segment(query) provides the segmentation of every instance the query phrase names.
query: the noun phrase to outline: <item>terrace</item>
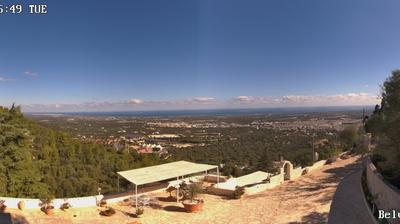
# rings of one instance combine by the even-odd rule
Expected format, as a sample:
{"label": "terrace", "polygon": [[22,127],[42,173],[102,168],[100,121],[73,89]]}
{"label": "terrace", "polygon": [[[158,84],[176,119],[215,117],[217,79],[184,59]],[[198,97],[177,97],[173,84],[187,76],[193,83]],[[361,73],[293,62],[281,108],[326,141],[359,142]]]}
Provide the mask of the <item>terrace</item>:
{"label": "terrace", "polygon": [[106,206],[112,207],[117,212],[111,217],[100,216],[98,212],[105,211],[103,207],[71,208],[65,211],[56,209],[51,217],[46,215],[38,209],[28,209],[22,210],[6,208],[12,215],[14,223],[23,224],[43,223],[74,224],[94,223],[99,224],[143,224],[164,223],[193,224],[213,223],[217,224],[236,223],[320,223],[325,222],[336,187],[340,180],[349,172],[359,165],[357,161],[359,157],[353,157],[345,160],[340,160],[293,181],[287,181],[276,188],[253,195],[243,197],[237,200],[230,200],[225,197],[208,194],[199,195],[206,202],[200,213],[186,213],[182,205],[177,205],[175,200],[169,200],[168,193],[164,191],[146,193],[146,196],[139,196],[140,200],[149,202],[145,207],[145,213],[138,217],[135,213],[134,203],[135,199],[132,195],[124,201],[110,203]]}

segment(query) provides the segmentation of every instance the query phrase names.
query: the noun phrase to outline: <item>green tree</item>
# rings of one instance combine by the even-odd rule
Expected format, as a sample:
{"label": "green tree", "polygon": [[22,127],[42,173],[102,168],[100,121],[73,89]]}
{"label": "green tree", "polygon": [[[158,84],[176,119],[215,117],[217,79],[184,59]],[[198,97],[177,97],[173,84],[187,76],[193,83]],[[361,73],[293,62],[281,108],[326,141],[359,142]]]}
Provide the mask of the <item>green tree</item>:
{"label": "green tree", "polygon": [[382,90],[382,99],[380,109],[375,111],[371,118],[366,125],[366,130],[372,132],[374,138],[377,142],[377,146],[373,157],[376,164],[384,176],[393,183],[398,186],[400,186],[400,111],[400,70],[395,70],[389,78],[384,82]]}
{"label": "green tree", "polygon": [[358,128],[355,126],[347,126],[349,127],[345,127],[339,134],[339,137],[345,149],[350,149],[355,148],[357,143],[359,139]]}
{"label": "green tree", "polygon": [[19,106],[14,105],[9,109],[0,106],[0,196],[45,198],[54,197],[73,197],[97,194],[97,188],[101,187],[104,193],[116,191],[116,172],[123,170],[161,163],[161,159],[155,156],[124,153],[120,153],[104,146],[92,143],[83,143],[62,132],[57,132],[39,125],[23,116]]}

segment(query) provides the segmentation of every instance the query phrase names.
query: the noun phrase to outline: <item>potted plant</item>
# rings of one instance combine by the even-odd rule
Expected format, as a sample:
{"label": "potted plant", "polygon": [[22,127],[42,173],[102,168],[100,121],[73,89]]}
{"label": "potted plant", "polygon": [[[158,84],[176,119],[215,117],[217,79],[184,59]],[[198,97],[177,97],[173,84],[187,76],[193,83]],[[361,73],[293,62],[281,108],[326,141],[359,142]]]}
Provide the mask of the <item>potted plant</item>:
{"label": "potted plant", "polygon": [[143,213],[144,215],[144,208],[145,207],[141,206],[137,208],[136,211],[136,216],[138,217],[142,215]]}
{"label": "potted plant", "polygon": [[24,210],[25,206],[25,202],[23,201],[19,201],[18,204],[18,209],[22,210],[20,211]]}
{"label": "potted plant", "polygon": [[105,210],[100,212],[100,215],[105,216],[111,216],[115,214],[116,213],[115,209],[114,209],[110,207]]}
{"label": "potted plant", "polygon": [[60,209],[64,211],[67,210],[72,207],[68,202],[66,202],[62,204],[60,208]]}
{"label": "potted plant", "polygon": [[197,199],[197,195],[203,191],[202,184],[200,183],[195,183],[189,184],[183,183],[180,185],[180,189],[182,192],[183,196],[183,200],[182,204],[184,205],[186,211],[190,213],[195,212],[196,212],[202,209],[204,202],[202,199]]}
{"label": "potted plant", "polygon": [[48,198],[44,199],[41,199],[41,204],[40,202],[41,209],[44,213],[48,215],[52,215],[54,212],[54,207],[52,203],[52,199]]}
{"label": "potted plant", "polygon": [[236,199],[240,199],[245,193],[245,189],[246,188],[242,187],[237,186],[233,192],[233,198]]}
{"label": "potted plant", "polygon": [[107,201],[103,200],[101,200],[99,204],[100,207],[106,207],[107,205]]}
{"label": "potted plant", "polygon": [[0,200],[0,211],[1,213],[5,212],[5,211],[7,207],[5,204],[5,200]]}
{"label": "potted plant", "polygon": [[169,186],[166,190],[167,193],[169,193],[169,197],[167,198],[173,198],[172,193],[172,192],[177,190],[175,187],[171,186]]}

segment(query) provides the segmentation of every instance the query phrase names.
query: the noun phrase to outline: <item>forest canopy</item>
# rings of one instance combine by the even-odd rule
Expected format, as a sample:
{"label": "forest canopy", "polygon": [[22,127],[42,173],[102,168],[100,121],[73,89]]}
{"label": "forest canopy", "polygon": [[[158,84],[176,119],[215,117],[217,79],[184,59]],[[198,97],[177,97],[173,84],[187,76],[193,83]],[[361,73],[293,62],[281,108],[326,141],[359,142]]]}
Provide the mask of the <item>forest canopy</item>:
{"label": "forest canopy", "polygon": [[0,196],[41,198],[62,197],[73,197],[97,194],[100,186],[102,193],[115,192],[117,187],[117,171],[159,164],[162,160],[156,155],[141,155],[135,152],[119,152],[101,145],[93,143],[83,143],[65,133],[45,128],[24,117],[20,108],[13,105],[10,109],[0,107]]}

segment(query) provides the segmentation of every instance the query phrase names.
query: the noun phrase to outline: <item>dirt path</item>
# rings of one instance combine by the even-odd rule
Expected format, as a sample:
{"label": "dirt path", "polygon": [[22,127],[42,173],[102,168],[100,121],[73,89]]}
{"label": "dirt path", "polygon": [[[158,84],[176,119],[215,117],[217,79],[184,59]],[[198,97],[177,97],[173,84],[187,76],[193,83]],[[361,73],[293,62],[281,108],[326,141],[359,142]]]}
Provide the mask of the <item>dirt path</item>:
{"label": "dirt path", "polygon": [[[171,202],[162,202],[162,208],[156,209],[146,208],[145,213],[140,219],[133,218],[131,214],[134,213],[134,208],[127,206],[112,206],[118,210],[117,215],[107,218],[98,215],[99,211],[97,208],[80,209],[63,212],[57,211],[53,217],[46,217],[44,214],[37,211],[25,211],[22,213],[17,210],[14,214],[24,218],[22,223],[55,223],[59,224],[68,223],[80,224],[87,223],[91,223],[106,224],[110,223],[117,224],[126,224],[136,220],[143,224],[161,224],[166,223],[189,224],[274,224],[287,223],[291,224],[300,223],[322,223],[326,222],[332,199],[338,184],[343,177],[355,170],[354,168],[359,165],[358,161],[359,157],[353,157],[345,160],[341,160],[301,177],[294,181],[289,181],[274,189],[255,195],[245,197],[239,200],[228,200],[217,196],[209,195],[204,195],[205,203],[204,210],[198,213],[193,214],[185,213],[181,205]],[[157,196],[167,196],[165,193]]]}

